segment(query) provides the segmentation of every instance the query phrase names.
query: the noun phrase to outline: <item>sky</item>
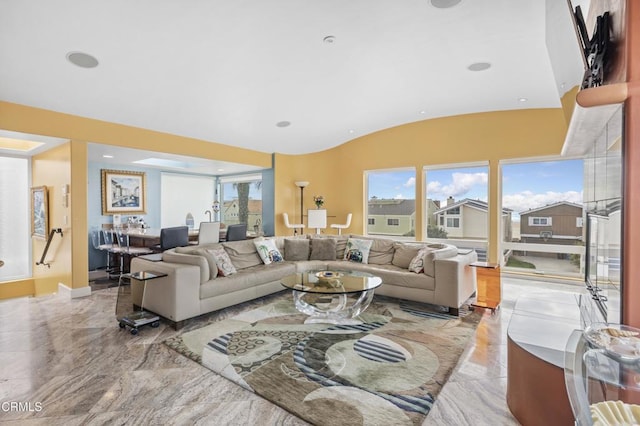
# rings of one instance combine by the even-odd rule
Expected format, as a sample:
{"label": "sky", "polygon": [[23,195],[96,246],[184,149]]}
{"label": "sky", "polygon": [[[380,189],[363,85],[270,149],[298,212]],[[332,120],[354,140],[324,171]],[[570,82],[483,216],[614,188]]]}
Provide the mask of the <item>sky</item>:
{"label": "sky", "polygon": [[[583,160],[561,160],[553,161],[502,165],[503,178],[502,182],[503,192],[502,198],[504,207],[520,212],[560,201],[567,201],[582,205],[583,193]],[[469,167],[465,168],[427,170],[427,197],[436,200],[445,201],[450,195],[456,200],[467,198],[488,201],[488,167]],[[368,176],[369,199],[374,196],[380,198],[415,199],[415,173],[411,171],[389,171],[387,172],[370,172]]]}

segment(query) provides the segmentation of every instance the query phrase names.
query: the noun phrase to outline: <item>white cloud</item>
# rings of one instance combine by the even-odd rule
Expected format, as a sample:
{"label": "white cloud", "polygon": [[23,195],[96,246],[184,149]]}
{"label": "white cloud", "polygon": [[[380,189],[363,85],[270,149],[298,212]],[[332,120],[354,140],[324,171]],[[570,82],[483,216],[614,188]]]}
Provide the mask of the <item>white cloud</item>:
{"label": "white cloud", "polygon": [[450,196],[457,198],[461,198],[471,190],[475,185],[487,185],[488,179],[488,173],[452,173],[452,180],[450,184],[444,185],[438,181],[432,181],[427,184],[427,192],[432,199],[441,198],[446,198]]}
{"label": "white cloud", "polygon": [[412,177],[408,179],[407,182],[404,183],[403,186],[408,187],[414,187],[415,185],[415,177]]}
{"label": "white cloud", "polygon": [[398,200],[405,199],[404,195],[402,194],[398,194],[393,198],[396,199],[400,199]]}
{"label": "white cloud", "polygon": [[565,201],[581,205],[583,202],[583,193],[576,191],[558,192],[548,191],[544,193],[534,193],[530,191],[524,191],[519,193],[504,195],[502,201],[504,207],[511,209],[519,213],[530,209],[542,207],[546,205],[558,202]]}

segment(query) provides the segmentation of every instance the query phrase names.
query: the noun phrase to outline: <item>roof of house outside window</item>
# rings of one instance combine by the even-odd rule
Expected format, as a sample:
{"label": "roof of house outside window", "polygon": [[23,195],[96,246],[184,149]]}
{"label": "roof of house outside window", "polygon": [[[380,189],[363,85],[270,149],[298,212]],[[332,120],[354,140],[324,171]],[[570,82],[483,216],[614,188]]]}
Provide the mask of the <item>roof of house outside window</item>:
{"label": "roof of house outside window", "polygon": [[537,208],[531,209],[524,211],[518,213],[521,215],[527,215],[535,212],[539,212],[543,211],[547,209],[554,208],[563,205],[574,207],[581,209],[583,209],[582,205],[564,201],[554,203],[545,205]]}
{"label": "roof of house outside window", "polygon": [[[435,211],[434,214],[438,214],[457,207],[464,205],[484,211],[488,211],[488,205],[485,201],[477,200],[466,198],[459,201]],[[512,209],[502,208],[503,214],[508,214],[512,212]]]}
{"label": "roof of house outside window", "polygon": [[412,216],[415,212],[415,200],[411,199],[371,199],[368,203],[368,214],[371,215],[405,216]]}

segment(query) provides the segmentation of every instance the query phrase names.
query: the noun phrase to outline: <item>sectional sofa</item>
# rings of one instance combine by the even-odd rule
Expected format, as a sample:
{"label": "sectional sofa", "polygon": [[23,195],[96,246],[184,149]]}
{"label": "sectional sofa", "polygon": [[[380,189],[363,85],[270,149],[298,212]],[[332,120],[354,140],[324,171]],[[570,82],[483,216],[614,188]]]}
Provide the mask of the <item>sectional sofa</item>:
{"label": "sectional sofa", "polygon": [[[160,262],[155,262],[135,257],[131,263],[131,271],[156,271],[168,273],[167,277],[152,280],[147,284],[143,308],[154,312],[173,322],[178,329],[184,320],[283,290],[280,280],[287,275],[314,270],[353,270],[367,272],[381,277],[383,284],[375,290],[376,294],[445,306],[456,316],[459,308],[476,290],[475,271],[469,265],[478,259],[474,250],[461,253],[452,245],[392,241],[388,239],[354,235],[276,237],[259,240],[245,240],[198,246],[182,247],[165,251]],[[354,242],[368,247],[368,252],[362,259],[362,251],[352,249]],[[133,294],[134,300],[141,300],[140,283],[134,283]]]}

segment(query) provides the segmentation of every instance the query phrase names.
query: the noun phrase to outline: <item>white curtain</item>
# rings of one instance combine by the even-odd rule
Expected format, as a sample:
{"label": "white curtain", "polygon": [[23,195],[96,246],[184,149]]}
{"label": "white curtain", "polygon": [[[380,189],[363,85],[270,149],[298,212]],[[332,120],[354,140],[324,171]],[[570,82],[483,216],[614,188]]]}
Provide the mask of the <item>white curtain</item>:
{"label": "white curtain", "polygon": [[193,218],[193,227],[197,230],[201,221],[209,221],[209,215],[204,212],[210,211],[213,216],[212,205],[214,200],[215,188],[215,177],[211,176],[161,173],[161,227],[165,228],[184,225],[191,225],[187,220],[187,215],[191,214]]}

